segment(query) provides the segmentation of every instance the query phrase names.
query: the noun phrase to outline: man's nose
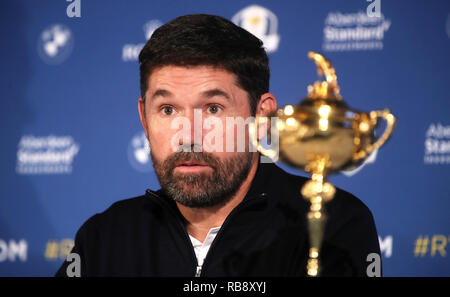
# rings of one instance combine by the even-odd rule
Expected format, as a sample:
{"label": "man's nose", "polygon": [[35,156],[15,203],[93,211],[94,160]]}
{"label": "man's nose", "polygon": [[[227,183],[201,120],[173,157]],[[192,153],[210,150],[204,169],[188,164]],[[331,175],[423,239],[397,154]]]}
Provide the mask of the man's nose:
{"label": "man's nose", "polygon": [[193,151],[200,152],[202,147],[203,137],[203,128],[202,109],[187,109],[185,115],[186,118],[189,124],[189,129],[184,129],[185,133],[189,133],[188,137],[180,137],[180,145],[187,146],[193,146]]}

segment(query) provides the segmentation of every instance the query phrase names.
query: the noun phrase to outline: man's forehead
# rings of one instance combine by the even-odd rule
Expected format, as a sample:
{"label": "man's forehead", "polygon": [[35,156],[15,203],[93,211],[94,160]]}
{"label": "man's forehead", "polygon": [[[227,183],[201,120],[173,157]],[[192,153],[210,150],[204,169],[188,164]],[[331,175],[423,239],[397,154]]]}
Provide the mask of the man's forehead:
{"label": "man's forehead", "polygon": [[237,103],[241,101],[241,97],[246,100],[248,99],[248,93],[238,83],[237,76],[233,73],[223,68],[206,65],[198,66],[178,66],[170,65],[157,68],[151,73],[147,90],[145,96],[152,102],[156,103],[157,99],[168,98],[174,99],[180,96],[184,96],[188,94],[206,99],[220,96],[228,101]]}
{"label": "man's forehead", "polygon": [[192,85],[204,83],[221,84],[225,86],[231,83],[238,86],[236,76],[231,72],[223,68],[208,65],[192,66],[183,66],[170,65],[159,67],[153,70],[149,77],[149,88],[155,87],[162,84],[183,84],[183,83]]}

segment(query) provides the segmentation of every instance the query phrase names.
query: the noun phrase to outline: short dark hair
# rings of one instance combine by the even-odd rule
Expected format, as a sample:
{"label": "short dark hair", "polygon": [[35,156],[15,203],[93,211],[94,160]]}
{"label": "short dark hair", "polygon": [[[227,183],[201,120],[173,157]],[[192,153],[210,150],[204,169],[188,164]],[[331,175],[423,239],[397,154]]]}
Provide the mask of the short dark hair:
{"label": "short dark hair", "polygon": [[262,41],[249,32],[222,17],[204,14],[192,14],[178,17],[155,30],[152,35],[139,54],[141,96],[145,103],[145,96],[148,86],[148,80],[153,70],[160,67],[169,65],[180,66],[197,66],[206,65],[221,68],[234,74],[237,79],[236,83],[248,93],[251,113],[255,115],[257,105],[261,95],[269,91],[270,70],[268,57],[263,46]]}

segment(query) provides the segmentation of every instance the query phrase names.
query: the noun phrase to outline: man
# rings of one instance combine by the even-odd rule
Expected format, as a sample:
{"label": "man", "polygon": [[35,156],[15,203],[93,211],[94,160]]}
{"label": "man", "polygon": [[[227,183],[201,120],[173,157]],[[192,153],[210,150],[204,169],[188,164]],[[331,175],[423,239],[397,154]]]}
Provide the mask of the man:
{"label": "man", "polygon": [[[244,151],[239,151],[237,141],[230,145],[230,137],[223,142],[208,139],[214,125],[204,125],[210,118],[225,127],[227,118],[248,118],[267,115],[277,109],[275,96],[269,92],[269,75],[268,58],[260,40],[245,30],[220,17],[208,15],[188,15],[177,18],[157,29],[140,53],[141,97],[138,104],[140,118],[151,148],[151,157],[162,189],[155,191],[148,190],[144,196],[116,202],[104,212],[93,216],[77,232],[73,253],[80,255],[82,276],[304,276],[309,246],[305,217],[310,205],[300,196],[300,189],[307,179],[289,174],[271,163],[261,163],[259,153],[251,151],[247,140]],[[378,237],[371,213],[362,202],[350,194],[338,189],[334,199],[327,204],[328,221],[321,254],[321,275],[352,276],[366,276],[367,254],[379,252]],[[234,132],[235,127],[228,127],[215,134],[225,139],[227,133]],[[69,262],[65,262],[56,274],[65,277]],[[188,124],[188,129],[179,129],[179,123]]]}

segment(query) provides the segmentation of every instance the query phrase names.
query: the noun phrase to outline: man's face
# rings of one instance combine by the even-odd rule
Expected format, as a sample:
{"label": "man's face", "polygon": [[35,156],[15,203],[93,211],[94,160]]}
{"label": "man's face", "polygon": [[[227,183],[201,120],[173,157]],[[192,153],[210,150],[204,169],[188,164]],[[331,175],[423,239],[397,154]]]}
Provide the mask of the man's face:
{"label": "man's face", "polygon": [[235,76],[226,70],[205,66],[188,67],[166,66],[154,70],[149,78],[148,89],[146,93],[145,112],[143,123],[151,148],[151,155],[157,176],[163,189],[177,202],[190,207],[205,207],[217,205],[227,201],[238,189],[247,176],[250,169],[253,154],[248,151],[248,141],[245,141],[245,150],[239,149],[239,141],[249,139],[245,128],[227,125],[227,117],[234,119],[239,117],[245,120],[251,116],[247,92],[237,86]]}

